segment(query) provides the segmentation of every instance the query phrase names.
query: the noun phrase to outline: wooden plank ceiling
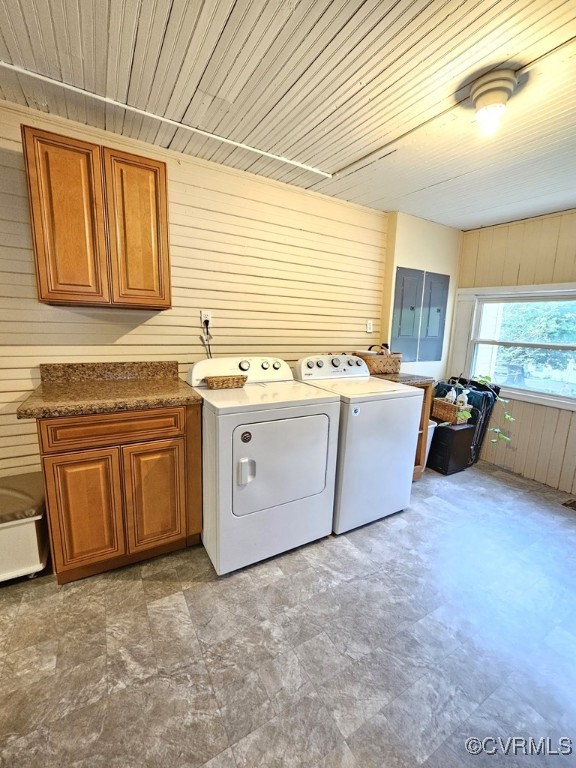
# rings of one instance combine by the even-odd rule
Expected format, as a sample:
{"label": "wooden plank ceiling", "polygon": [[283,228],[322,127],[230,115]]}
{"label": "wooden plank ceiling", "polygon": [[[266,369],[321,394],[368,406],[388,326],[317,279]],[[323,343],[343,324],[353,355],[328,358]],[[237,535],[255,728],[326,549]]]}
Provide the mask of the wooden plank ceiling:
{"label": "wooden plank ceiling", "polygon": [[[0,0],[0,60],[90,92],[323,170],[334,177],[327,179],[305,170],[174,127],[0,67],[0,98],[158,145],[381,210],[398,210],[463,229],[576,207],[576,88],[576,2],[569,0]],[[511,99],[501,131],[490,140],[480,138],[468,98],[470,83],[483,73],[502,66],[519,72],[519,87]]]}

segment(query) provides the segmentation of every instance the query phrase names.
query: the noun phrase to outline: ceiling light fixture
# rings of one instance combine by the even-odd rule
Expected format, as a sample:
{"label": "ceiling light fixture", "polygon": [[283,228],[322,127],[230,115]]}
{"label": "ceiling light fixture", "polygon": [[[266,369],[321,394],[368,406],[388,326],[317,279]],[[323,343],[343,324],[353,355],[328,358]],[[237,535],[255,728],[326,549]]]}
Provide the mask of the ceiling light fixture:
{"label": "ceiling light fixture", "polygon": [[482,76],[471,85],[470,96],[476,110],[476,118],[480,125],[482,135],[489,136],[496,132],[506,109],[506,105],[517,84],[517,78],[515,72],[511,70],[495,70]]}

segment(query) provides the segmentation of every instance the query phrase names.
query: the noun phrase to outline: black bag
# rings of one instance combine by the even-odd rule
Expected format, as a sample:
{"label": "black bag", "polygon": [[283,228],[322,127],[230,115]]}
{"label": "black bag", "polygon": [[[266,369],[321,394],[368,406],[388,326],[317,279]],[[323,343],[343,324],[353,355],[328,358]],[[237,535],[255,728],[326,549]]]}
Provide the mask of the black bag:
{"label": "black bag", "polygon": [[468,402],[472,407],[471,416],[468,423],[476,426],[472,442],[468,464],[470,466],[478,461],[482,445],[486,434],[491,413],[501,388],[495,385],[487,385],[460,377],[452,377],[447,381],[441,381],[436,385],[434,397],[444,397],[450,389],[454,388],[458,396],[464,389],[469,389]]}
{"label": "black bag", "polygon": [[500,392],[500,386],[493,384],[487,384],[471,379],[467,379],[463,377],[450,377],[449,382],[453,385],[457,384],[469,389],[481,392],[491,392],[498,396]]}

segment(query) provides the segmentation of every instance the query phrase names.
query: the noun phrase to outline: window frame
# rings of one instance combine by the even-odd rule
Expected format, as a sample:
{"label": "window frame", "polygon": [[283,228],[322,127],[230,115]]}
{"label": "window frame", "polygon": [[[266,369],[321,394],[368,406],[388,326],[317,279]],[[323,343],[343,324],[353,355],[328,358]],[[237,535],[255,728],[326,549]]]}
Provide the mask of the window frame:
{"label": "window frame", "polygon": [[[567,300],[576,301],[576,283],[563,284],[496,287],[459,289],[458,296],[459,303],[468,305],[468,329],[465,359],[465,375],[471,377],[477,344],[489,344],[500,346],[576,351],[576,344],[538,344],[531,342],[506,342],[480,337],[479,332],[483,306],[492,303],[512,302]],[[507,399],[523,401],[572,411],[576,411],[576,397],[537,392],[505,385],[501,389],[501,396]],[[458,331],[458,326],[454,325],[453,342]],[[460,321],[464,321],[461,314]]]}

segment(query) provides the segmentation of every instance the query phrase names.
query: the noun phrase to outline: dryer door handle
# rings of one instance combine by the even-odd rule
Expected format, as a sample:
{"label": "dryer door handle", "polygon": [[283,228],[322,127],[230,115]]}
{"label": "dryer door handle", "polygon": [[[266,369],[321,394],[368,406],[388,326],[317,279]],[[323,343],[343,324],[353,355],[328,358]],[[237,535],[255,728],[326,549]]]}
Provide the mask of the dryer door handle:
{"label": "dryer door handle", "polygon": [[256,463],[254,459],[245,458],[241,458],[238,462],[237,481],[239,486],[245,486],[256,478]]}

